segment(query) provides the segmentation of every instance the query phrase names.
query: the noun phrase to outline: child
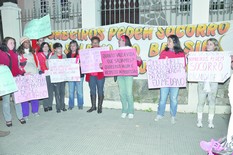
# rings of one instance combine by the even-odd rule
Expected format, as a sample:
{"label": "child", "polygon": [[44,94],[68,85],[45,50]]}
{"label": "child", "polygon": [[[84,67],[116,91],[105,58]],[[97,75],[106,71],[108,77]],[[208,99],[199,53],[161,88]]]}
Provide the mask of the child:
{"label": "child", "polygon": [[[3,64],[9,64],[9,69],[10,67],[13,76],[15,77],[19,75],[24,75],[24,73],[19,67],[18,56],[16,53],[15,47],[16,45],[15,39],[11,37],[7,37],[3,40],[1,49],[5,52],[7,53],[7,57],[1,57],[1,61],[4,61]],[[12,118],[10,110],[10,94],[8,94],[3,96],[3,100],[2,104],[3,108],[3,113],[6,123],[7,128],[12,126]],[[21,124],[25,124],[26,122],[23,117],[21,104],[14,104],[17,116]],[[6,58],[8,57],[9,59]]]}
{"label": "child", "polygon": [[[36,63],[34,57],[35,52],[32,48],[30,43],[30,39],[27,37],[22,37],[20,42],[21,44],[17,50],[17,51],[19,55],[20,64],[21,70],[25,71],[26,74],[38,74],[38,69],[36,65]],[[34,115],[35,116],[39,116],[38,112],[39,108],[39,100],[33,100],[29,101],[21,103],[22,107],[23,115],[24,119],[27,120],[29,115],[29,102],[31,103],[32,111],[32,112]]]}
{"label": "child", "polygon": [[[53,53],[51,51],[50,46],[47,42],[43,42],[41,45],[40,50],[39,50],[37,55],[39,63],[40,69],[39,73],[42,74],[47,70],[48,70],[47,63],[46,65],[47,60],[51,57]],[[53,95],[53,84],[52,86],[51,82],[49,74],[47,77],[46,75],[46,79],[48,91],[48,98],[42,100],[43,102],[44,110],[45,112],[52,111]]]}
{"label": "child", "polygon": [[[121,117],[124,118],[128,115],[129,120],[134,118],[134,109],[133,92],[133,76],[117,76],[117,80],[119,88],[120,93],[120,97],[122,105],[122,112]],[[125,35],[122,35],[119,40],[118,42],[119,46],[119,49],[131,49],[132,47],[129,37]],[[137,56],[137,63],[139,67],[142,63],[141,57]]]}
{"label": "child", "polygon": [[[97,113],[102,113],[102,107],[104,96],[104,88],[105,78],[103,72],[96,72],[94,73],[90,73],[86,74],[86,80],[89,84],[90,90],[91,102],[92,106],[91,107],[87,112],[91,112],[95,110],[96,110],[96,88],[97,86],[98,94],[98,108]],[[95,36],[91,38],[92,49],[93,48],[97,48],[99,47],[100,39],[97,37]]]}
{"label": "child", "polygon": [[[211,82],[205,81],[207,82],[198,82],[198,97],[197,114],[197,127],[201,128],[202,127],[203,127],[202,121],[202,117],[203,109],[205,103],[206,97],[209,103],[209,108],[208,123],[208,127],[210,128],[214,128],[213,120],[215,111],[215,103],[218,87],[218,83],[216,82]],[[207,40],[207,47],[206,51],[218,51],[219,49],[219,45],[217,40],[213,38],[211,38]]]}
{"label": "child", "polygon": [[[83,103],[84,105],[83,96],[83,86],[84,74],[81,74],[81,67],[80,69],[80,74],[81,76],[80,81],[70,81],[68,82],[69,88],[69,108],[67,108],[71,111],[74,106],[74,95],[76,89],[77,99],[78,109],[83,109]],[[79,47],[77,41],[73,40],[72,40],[69,45],[69,51],[66,56],[68,57],[66,58],[76,58],[76,62],[78,63],[80,62],[79,57],[79,52],[78,54]]]}
{"label": "child", "polygon": [[[171,119],[171,123],[174,124],[176,123],[175,116],[176,118],[178,99],[179,87],[162,87],[164,88],[160,88],[160,99],[158,107],[157,116],[155,119],[155,121],[157,121],[163,118],[165,110],[168,95],[169,93],[170,99],[170,109]],[[181,47],[179,39],[176,35],[170,35],[169,37],[168,35],[167,46],[160,54],[159,60],[160,59],[179,58],[184,58],[184,62],[185,60],[185,55],[183,50]]]}
{"label": "child", "polygon": [[[66,110],[64,101],[65,93],[65,82],[61,82],[57,83],[53,83],[55,94],[56,103],[56,107],[57,113],[60,113],[62,109],[62,111],[67,111],[67,108]],[[53,46],[53,48],[55,52],[55,54],[51,56],[51,59],[64,59],[66,58],[65,55],[62,54],[62,45],[59,43],[55,43]]]}

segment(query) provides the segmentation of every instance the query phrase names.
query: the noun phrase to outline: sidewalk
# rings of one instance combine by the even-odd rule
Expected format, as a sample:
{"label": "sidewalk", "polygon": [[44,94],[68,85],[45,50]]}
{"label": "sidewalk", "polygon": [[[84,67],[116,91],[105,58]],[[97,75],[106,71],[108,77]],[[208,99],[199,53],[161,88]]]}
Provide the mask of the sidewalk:
{"label": "sidewalk", "polygon": [[40,116],[38,117],[30,116],[29,119],[25,125],[21,125],[16,118],[14,109],[12,107],[13,125],[11,128],[6,127],[2,112],[2,105],[0,101],[0,109],[1,113],[0,122],[0,130],[10,130],[11,132],[10,136],[0,138],[0,154],[3,155],[100,155],[172,155],[206,155],[199,146],[200,140],[205,140],[209,141],[212,138],[217,139],[226,135],[229,115],[216,115],[214,120],[215,128],[210,130],[207,126],[207,115],[204,116],[203,128],[196,128],[196,114],[177,113],[177,122],[174,126],[170,122],[170,114],[166,113],[165,117],[161,121],[157,122],[154,121],[155,116],[154,112],[135,111],[135,117],[132,121],[127,118],[123,119],[120,117],[121,111],[112,109],[103,109],[103,114],[97,114],[97,112],[87,113],[85,107],[82,111],[75,108],[71,111],[63,112],[59,114],[56,113],[55,106],[52,112],[45,113],[41,107],[40,112]]}

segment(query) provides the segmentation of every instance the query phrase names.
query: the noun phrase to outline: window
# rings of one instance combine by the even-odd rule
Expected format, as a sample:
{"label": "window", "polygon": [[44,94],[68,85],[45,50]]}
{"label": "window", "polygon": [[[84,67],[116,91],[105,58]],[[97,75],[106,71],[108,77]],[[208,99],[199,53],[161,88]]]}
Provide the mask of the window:
{"label": "window", "polygon": [[190,10],[190,2],[191,4],[190,0],[180,0],[180,5],[179,12],[183,13],[184,12],[189,12]]}
{"label": "window", "polygon": [[210,10],[220,10],[224,9],[224,1],[222,0],[212,0],[210,4]]}
{"label": "window", "polygon": [[62,19],[66,19],[69,18],[69,14],[70,4],[68,1],[69,0],[61,0],[61,10],[62,16],[61,14],[62,18]]}
{"label": "window", "polygon": [[46,0],[40,0],[40,16],[42,17],[48,14],[49,12],[49,2]]}

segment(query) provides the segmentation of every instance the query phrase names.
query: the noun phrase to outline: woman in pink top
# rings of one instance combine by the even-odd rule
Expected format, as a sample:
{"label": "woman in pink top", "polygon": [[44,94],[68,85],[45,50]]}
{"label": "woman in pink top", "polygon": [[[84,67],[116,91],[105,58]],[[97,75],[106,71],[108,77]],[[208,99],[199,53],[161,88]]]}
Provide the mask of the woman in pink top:
{"label": "woman in pink top", "polygon": [[[169,93],[170,99],[170,105],[171,123],[174,124],[175,124],[175,120],[177,109],[178,99],[179,87],[162,87],[164,88],[160,88],[160,99],[158,107],[157,116],[155,119],[155,121],[157,121],[163,118],[165,110],[168,95]],[[179,39],[176,35],[170,35],[168,38],[167,42],[167,46],[160,54],[160,55],[159,59],[163,59],[178,58],[183,57],[185,62],[185,54],[182,48],[181,47]]]}

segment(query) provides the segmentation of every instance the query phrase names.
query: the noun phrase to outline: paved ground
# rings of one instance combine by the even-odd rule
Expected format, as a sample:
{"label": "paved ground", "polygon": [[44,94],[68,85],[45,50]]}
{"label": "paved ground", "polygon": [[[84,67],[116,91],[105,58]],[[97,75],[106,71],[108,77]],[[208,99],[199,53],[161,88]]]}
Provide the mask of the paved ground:
{"label": "paved ground", "polygon": [[[177,122],[174,126],[170,122],[169,112],[160,122],[154,122],[155,113],[153,112],[136,111],[134,120],[124,119],[120,117],[121,111],[112,109],[104,109],[102,114],[98,114],[94,112],[90,114],[86,112],[87,108],[83,110],[79,110],[76,108],[71,111],[69,111],[58,114],[54,111],[46,113],[41,108],[39,117],[30,116],[26,125],[21,125],[16,118],[14,109],[12,110],[13,118],[13,126],[9,128],[5,126],[2,113],[0,118],[0,130],[10,130],[11,134],[6,137],[0,138],[0,154],[3,155],[100,155],[98,154],[105,155],[207,155],[199,148],[199,142],[202,140],[209,140],[213,138],[217,139],[226,135],[229,115],[216,115],[215,120],[215,129],[209,129],[207,126],[207,115],[204,117],[206,121],[203,128],[196,128],[196,115],[179,113],[177,115]],[[0,104],[0,111],[2,112],[2,107]]]}

